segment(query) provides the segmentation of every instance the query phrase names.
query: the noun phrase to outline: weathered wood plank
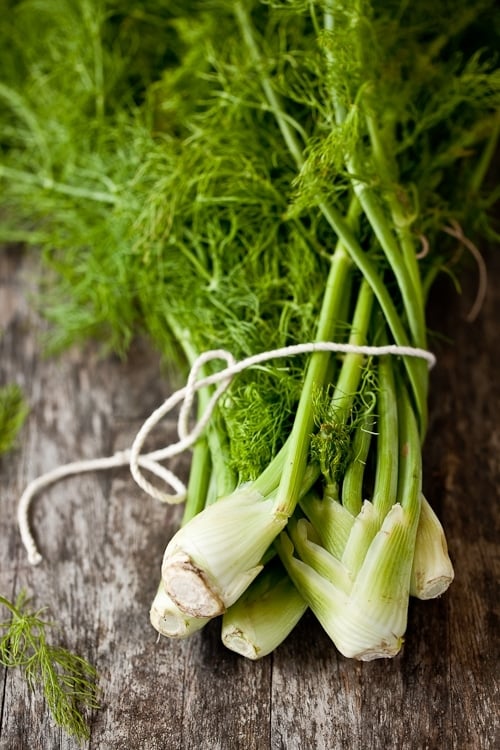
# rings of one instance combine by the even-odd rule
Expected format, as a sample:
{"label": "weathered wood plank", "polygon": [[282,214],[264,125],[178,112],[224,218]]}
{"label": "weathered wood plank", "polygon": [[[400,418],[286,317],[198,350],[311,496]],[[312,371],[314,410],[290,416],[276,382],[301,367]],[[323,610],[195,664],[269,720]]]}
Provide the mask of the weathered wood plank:
{"label": "weathered wood plank", "polygon": [[[101,672],[102,708],[93,717],[89,749],[170,750],[265,750],[417,748],[494,749],[498,702],[498,589],[498,501],[500,482],[500,385],[497,377],[500,270],[499,254],[490,257],[490,292],[479,320],[465,325],[463,318],[473,292],[474,272],[461,300],[444,282],[434,296],[431,326],[447,333],[454,343],[439,343],[439,364],[432,376],[431,422],[425,452],[426,492],[445,525],[458,577],[447,595],[438,601],[412,603],[404,652],[393,661],[361,664],[340,657],[309,613],[276,653],[254,664],[222,648],[217,622],[183,643],[157,639],[148,621],[148,610],[156,589],[163,547],[178,523],[180,509],[166,509],[143,495],[124,470],[80,476],[55,485],[35,502],[32,519],[45,561],[33,569],[26,562],[18,537],[15,515],[17,498],[28,480],[64,461],[110,454],[129,445],[141,422],[169,391],[157,358],[138,342],[126,364],[112,357],[100,359],[94,347],[69,352],[57,359],[40,357],[40,323],[27,302],[33,261],[5,251],[0,256],[0,383],[17,379],[28,395],[32,411],[17,450],[0,463],[0,591],[11,597],[24,586],[33,594],[37,605],[49,604],[64,644],[87,656]],[[18,674],[2,672],[0,750],[72,749],[78,746],[53,727],[39,696],[29,694]],[[174,424],[167,421],[154,437],[161,445],[173,437]]]}

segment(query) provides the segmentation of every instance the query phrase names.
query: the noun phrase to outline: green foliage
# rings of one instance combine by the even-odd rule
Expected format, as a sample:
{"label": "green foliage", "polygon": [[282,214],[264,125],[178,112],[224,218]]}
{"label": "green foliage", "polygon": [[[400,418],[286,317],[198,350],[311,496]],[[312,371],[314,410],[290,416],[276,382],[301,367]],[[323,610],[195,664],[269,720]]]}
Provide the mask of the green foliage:
{"label": "green foliage", "polygon": [[28,413],[28,407],[25,401],[22,391],[18,385],[14,384],[10,384],[0,388],[0,455],[7,452],[14,446],[17,436],[23,425]]}
{"label": "green foliage", "polygon": [[[0,58],[3,80],[0,89],[0,178],[3,204],[0,239],[19,238],[41,248],[45,269],[39,305],[53,325],[47,341],[52,350],[92,337],[124,355],[134,335],[146,333],[165,357],[182,367],[199,351],[221,345],[237,356],[312,338],[335,238],[317,207],[326,200],[346,215],[351,189],[350,165],[355,164],[356,178],[376,194],[387,217],[394,198],[416,249],[423,235],[433,250],[420,266],[429,279],[450,261],[452,245],[441,230],[452,218],[478,233],[488,226],[481,154],[494,130],[500,96],[500,81],[493,54],[494,3],[369,2],[168,2],[132,4],[125,0],[1,1]],[[237,381],[222,414],[234,448],[233,462],[245,477],[257,475],[270,454],[283,442],[302,374],[297,361]],[[305,159],[298,170],[262,88],[262,73],[282,104]],[[404,301],[364,217],[358,228],[362,249],[375,258],[400,311]],[[248,53],[234,11],[241,5],[249,14],[253,35],[261,51],[260,71]]]}
{"label": "green foliage", "polygon": [[21,592],[14,603],[0,595],[0,604],[10,612],[11,618],[0,623],[0,664],[8,668],[18,667],[23,670],[26,681],[31,689],[41,688],[50,711],[56,723],[68,733],[80,740],[89,739],[89,730],[83,712],[98,707],[97,692],[97,675],[95,669],[84,659],[59,646],[55,646],[47,641],[47,630],[53,624],[41,618],[43,610],[32,610],[25,592]]}
{"label": "green foliage", "polygon": [[[356,459],[353,435],[358,428],[362,428],[373,416],[373,412],[377,399],[377,375],[376,368],[372,360],[368,361],[361,374],[358,392],[351,394],[338,394],[335,399],[335,389],[331,383],[325,388],[315,391],[313,399],[313,407],[315,430],[311,437],[310,446],[310,460],[318,465],[327,487],[336,486],[345,475],[347,467]],[[344,401],[345,396],[351,396],[348,409],[339,408],[337,399]]]}

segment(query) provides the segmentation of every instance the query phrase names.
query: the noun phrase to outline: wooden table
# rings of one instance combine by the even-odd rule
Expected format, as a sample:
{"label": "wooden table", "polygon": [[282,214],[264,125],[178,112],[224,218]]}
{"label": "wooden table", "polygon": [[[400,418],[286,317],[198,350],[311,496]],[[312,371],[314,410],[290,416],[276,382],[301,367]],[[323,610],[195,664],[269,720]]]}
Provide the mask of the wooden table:
{"label": "wooden table", "polygon": [[[479,318],[472,324],[463,320],[474,296],[477,273],[471,264],[461,298],[445,279],[434,292],[430,325],[449,337],[432,342],[440,360],[432,376],[431,419],[425,451],[425,490],[446,529],[457,576],[451,590],[437,601],[411,603],[405,649],[395,660],[360,663],[341,658],[312,616],[307,614],[290,637],[274,654],[257,662],[247,661],[221,646],[217,621],[187,641],[159,640],[149,624],[149,608],[157,586],[162,552],[179,519],[181,511],[156,504],[138,489],[125,469],[76,477],[53,486],[35,501],[31,520],[45,560],[38,568],[27,564],[16,526],[16,501],[28,481],[46,470],[73,459],[108,455],[129,445],[142,421],[169,392],[167,378],[154,354],[137,341],[127,362],[101,355],[94,346],[71,350],[58,358],[43,358],[40,334],[45,328],[28,301],[37,277],[34,258],[14,249],[0,252],[0,384],[16,380],[26,392],[32,410],[16,449],[0,462],[0,592],[12,598],[24,586],[61,626],[59,639],[98,666],[103,707],[91,717],[91,738],[85,747],[107,750],[372,750],[475,750],[498,747],[494,739],[498,701],[498,556],[500,420],[499,330],[500,262],[498,250],[489,257],[490,290]],[[0,750],[68,749],[79,746],[54,727],[39,696],[28,691],[19,672],[2,673]],[[155,432],[156,445],[172,440],[174,425],[169,421]],[[181,472],[188,468],[186,456],[180,462]]]}

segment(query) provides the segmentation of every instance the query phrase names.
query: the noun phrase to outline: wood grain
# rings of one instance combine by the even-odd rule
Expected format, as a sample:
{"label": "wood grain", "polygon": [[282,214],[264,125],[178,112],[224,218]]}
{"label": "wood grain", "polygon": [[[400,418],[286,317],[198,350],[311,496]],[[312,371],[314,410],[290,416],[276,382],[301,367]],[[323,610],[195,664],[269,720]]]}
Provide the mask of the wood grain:
{"label": "wood grain", "polygon": [[[394,660],[362,664],[341,658],[312,616],[307,614],[286,642],[273,654],[253,664],[222,648],[217,621],[185,642],[158,640],[147,617],[156,588],[163,549],[179,520],[180,509],[167,509],[142,495],[125,470],[86,475],[58,483],[36,500],[31,518],[45,561],[35,569],[28,565],[16,531],[16,501],[28,481],[51,467],[74,459],[106,455],[128,446],[143,420],[170,390],[157,357],[141,342],[136,343],[127,362],[100,356],[96,346],[73,350],[58,358],[43,358],[41,336],[46,328],[29,303],[36,275],[35,261],[11,249],[0,253],[0,384],[17,380],[29,397],[31,412],[16,450],[0,463],[0,592],[12,598],[23,586],[60,624],[60,641],[92,660],[101,674],[102,708],[91,717],[91,739],[83,747],[104,750],[442,750],[493,750],[498,729],[498,568],[500,460],[500,382],[498,376],[500,257],[491,253],[489,293],[479,319],[470,325],[463,320],[474,295],[475,269],[471,266],[461,298],[445,280],[433,293],[430,324],[450,339],[432,341],[440,361],[432,376],[431,422],[425,449],[426,493],[445,525],[457,579],[443,599],[412,603],[404,651]],[[54,727],[39,695],[28,693],[19,673],[2,671],[0,750],[70,750],[79,746]],[[173,437],[174,424],[167,421],[155,434],[155,442],[162,445]],[[188,470],[185,456],[179,468]]]}

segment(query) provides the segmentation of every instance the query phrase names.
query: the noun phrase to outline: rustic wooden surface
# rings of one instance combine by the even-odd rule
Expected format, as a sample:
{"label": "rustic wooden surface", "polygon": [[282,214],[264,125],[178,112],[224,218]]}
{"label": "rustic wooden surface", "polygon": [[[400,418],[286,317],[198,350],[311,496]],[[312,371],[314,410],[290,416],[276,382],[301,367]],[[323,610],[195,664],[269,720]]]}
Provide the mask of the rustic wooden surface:
{"label": "rustic wooden surface", "polygon": [[[500,381],[498,377],[500,254],[490,254],[490,292],[477,322],[463,322],[474,292],[475,270],[472,265],[462,298],[444,281],[433,296],[431,326],[447,334],[449,341],[435,342],[440,362],[432,377],[431,421],[425,452],[425,489],[445,526],[456,571],[456,582],[443,598],[430,602],[412,602],[404,651],[394,660],[359,664],[339,656],[312,616],[306,615],[289,639],[272,655],[254,664],[224,649],[215,622],[185,642],[158,640],[147,617],[156,588],[163,549],[178,522],[180,510],[168,510],[141,494],[125,470],[83,476],[58,483],[36,500],[31,519],[45,559],[36,569],[27,564],[16,527],[16,502],[27,481],[57,465],[78,458],[108,455],[129,445],[142,421],[169,391],[156,356],[137,343],[127,364],[113,357],[101,358],[93,347],[68,352],[58,359],[42,357],[39,337],[43,326],[28,301],[37,271],[32,260],[12,250],[0,252],[0,384],[17,380],[29,398],[31,413],[16,450],[0,463],[0,592],[12,598],[23,586],[31,592],[37,605],[49,605],[65,645],[85,655],[99,668],[103,707],[91,717],[91,739],[84,747],[106,750],[393,750],[494,750],[498,706],[498,521],[500,433]],[[53,726],[40,697],[28,692],[19,673],[1,673],[0,750],[73,749],[78,745]],[[155,435],[159,445],[172,437],[173,425],[167,422]]]}

